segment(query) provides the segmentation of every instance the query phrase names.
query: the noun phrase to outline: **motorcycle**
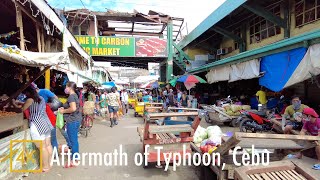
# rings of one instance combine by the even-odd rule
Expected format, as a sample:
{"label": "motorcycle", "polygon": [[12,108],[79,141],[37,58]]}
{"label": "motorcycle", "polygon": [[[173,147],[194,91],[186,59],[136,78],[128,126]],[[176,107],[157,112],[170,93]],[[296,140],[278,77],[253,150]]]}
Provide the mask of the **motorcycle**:
{"label": "motorcycle", "polygon": [[241,111],[241,115],[242,114],[238,119],[237,122],[238,124],[240,120],[240,126],[239,124],[240,132],[245,132],[250,131],[254,133],[259,131],[261,132],[265,132],[273,130],[273,124],[271,120],[272,118],[281,119],[281,117],[280,115],[275,113],[277,111],[274,109],[270,111],[271,112],[252,110],[245,110]]}
{"label": "motorcycle", "polygon": [[212,121],[209,117],[209,115],[208,111],[204,110],[205,109],[200,109],[199,112],[199,116],[202,120],[204,118],[207,123],[212,123]]}

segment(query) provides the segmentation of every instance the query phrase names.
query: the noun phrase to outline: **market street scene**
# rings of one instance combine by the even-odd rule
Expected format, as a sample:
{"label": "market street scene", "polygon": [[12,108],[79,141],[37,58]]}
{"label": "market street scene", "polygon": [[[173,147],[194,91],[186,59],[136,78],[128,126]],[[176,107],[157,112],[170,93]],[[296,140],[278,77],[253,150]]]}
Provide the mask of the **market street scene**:
{"label": "market street scene", "polygon": [[196,1],[164,0],[1,0],[0,5],[0,95],[0,180],[50,180],[61,179],[65,180],[118,179],[146,180],[150,179],[165,180],[320,180],[320,0],[200,0]]}

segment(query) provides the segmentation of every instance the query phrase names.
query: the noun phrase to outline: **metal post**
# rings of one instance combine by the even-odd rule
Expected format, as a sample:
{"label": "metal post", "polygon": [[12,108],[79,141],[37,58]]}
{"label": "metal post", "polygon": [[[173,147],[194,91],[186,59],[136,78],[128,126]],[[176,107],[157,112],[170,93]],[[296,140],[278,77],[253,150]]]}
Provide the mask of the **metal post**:
{"label": "metal post", "polygon": [[169,82],[171,80],[173,72],[173,36],[173,29],[172,20],[169,20],[167,26],[167,47],[168,57],[167,61],[166,76],[166,81]]}

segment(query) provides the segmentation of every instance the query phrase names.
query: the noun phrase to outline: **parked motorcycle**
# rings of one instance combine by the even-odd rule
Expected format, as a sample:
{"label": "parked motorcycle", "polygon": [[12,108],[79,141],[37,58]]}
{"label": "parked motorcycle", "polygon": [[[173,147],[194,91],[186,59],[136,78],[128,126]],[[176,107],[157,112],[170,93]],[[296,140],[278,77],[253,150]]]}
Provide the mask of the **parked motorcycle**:
{"label": "parked motorcycle", "polygon": [[238,119],[239,122],[240,120],[240,123],[239,127],[241,132],[245,132],[250,131],[254,133],[259,131],[260,132],[264,132],[271,131],[273,128],[273,124],[271,121],[272,118],[281,118],[281,116],[277,114],[275,114],[275,109],[267,113],[266,111],[248,110],[244,111],[246,110],[241,111],[241,115],[242,114]]}
{"label": "parked motorcycle", "polygon": [[200,109],[199,112],[199,116],[202,120],[204,118],[207,123],[212,123],[212,120],[210,119],[208,111],[204,110],[205,109]]}

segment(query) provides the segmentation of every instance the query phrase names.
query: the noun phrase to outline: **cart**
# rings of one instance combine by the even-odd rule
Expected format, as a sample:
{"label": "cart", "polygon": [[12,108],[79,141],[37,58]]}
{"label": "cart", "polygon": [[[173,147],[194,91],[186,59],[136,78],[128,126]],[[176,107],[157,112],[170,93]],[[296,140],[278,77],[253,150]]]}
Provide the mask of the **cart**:
{"label": "cart", "polygon": [[236,123],[239,116],[231,116],[222,111],[218,108],[216,106],[206,105],[202,105],[203,109],[208,113],[208,116],[205,117],[206,121],[206,122],[211,123],[215,122],[222,123],[225,125],[229,125],[233,127],[236,127]]}
{"label": "cart", "polygon": [[145,104],[144,102],[139,102],[136,98],[134,108],[134,117],[143,116],[144,112],[144,108]]}
{"label": "cart", "polygon": [[129,108],[134,108],[136,101],[136,99],[132,97],[129,97],[128,100]]}
{"label": "cart", "polygon": [[144,122],[146,119],[148,114],[151,113],[159,113],[163,111],[163,104],[161,103],[145,103],[144,110]]}
{"label": "cart", "polygon": [[[158,158],[157,150],[154,148],[161,145],[163,148],[160,154],[160,160],[163,165],[164,163],[164,153],[179,153],[183,158],[183,146],[187,147],[185,153],[191,153],[190,142],[194,141],[193,140],[193,135],[195,131],[200,123],[200,119],[197,112],[188,112],[184,113],[154,113],[148,114],[148,117],[145,122],[144,126],[136,128],[140,137],[142,144],[143,152],[145,152],[145,146],[150,145],[148,152],[149,154],[147,158],[147,162],[153,164],[157,162]],[[193,121],[192,125],[186,124],[172,125],[168,126],[166,125],[160,126],[151,123],[155,120],[151,119],[156,119],[170,117],[184,117],[186,116],[196,116],[195,120]]]}

